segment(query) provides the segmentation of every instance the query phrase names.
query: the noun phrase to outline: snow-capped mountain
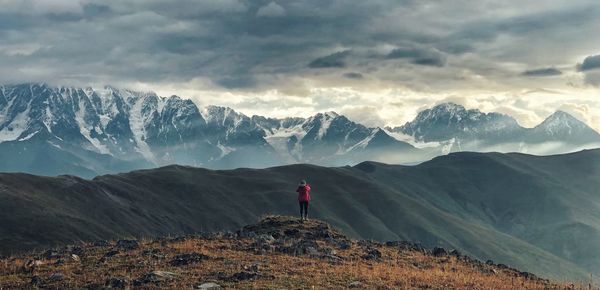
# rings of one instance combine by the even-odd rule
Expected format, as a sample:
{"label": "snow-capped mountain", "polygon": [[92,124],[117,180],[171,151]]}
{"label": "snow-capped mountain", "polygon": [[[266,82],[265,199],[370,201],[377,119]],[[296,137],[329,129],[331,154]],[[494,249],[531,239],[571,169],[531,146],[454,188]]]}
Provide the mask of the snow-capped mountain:
{"label": "snow-capped mountain", "polygon": [[[566,152],[594,144],[600,144],[600,135],[583,123],[564,112],[558,112],[533,129],[522,128],[511,116],[495,113],[484,113],[454,104],[443,104],[420,112],[414,120],[399,128],[369,128],[334,112],[323,112],[307,118],[287,118],[279,119],[256,116],[249,117],[226,107],[210,106],[200,109],[193,101],[175,96],[161,97],[151,92],[138,92],[110,87],[96,88],[53,87],[45,84],[0,85],[0,171],[18,171],[49,175],[72,174],[89,177],[99,174],[165,165],[173,163],[214,168],[261,167],[292,163],[305,162],[327,165],[343,165],[372,160],[394,163],[414,163],[457,150],[532,151],[532,144],[544,144],[549,141],[568,145],[551,147],[552,153]],[[504,144],[513,144],[512,147],[496,147]]]}
{"label": "snow-capped mountain", "polygon": [[[416,149],[405,142],[397,140],[378,128],[368,128],[334,112],[324,112],[305,119],[299,118],[269,119],[255,115],[253,119],[265,132],[265,138],[270,145],[278,151],[280,155],[286,156],[290,159],[305,162],[343,164],[353,162],[347,158],[361,151],[369,151],[373,148],[379,149],[388,147],[393,143],[399,151]],[[388,139],[394,140],[394,142],[389,141]]]}
{"label": "snow-capped mountain", "polygon": [[476,139],[495,140],[499,140],[513,137],[521,134],[524,129],[519,125],[515,119],[507,115],[496,113],[484,113],[475,109],[467,110],[462,106],[452,103],[443,103],[432,108],[421,111],[413,121],[409,122],[402,126],[393,130],[409,135],[414,136],[416,140],[425,142],[440,141],[446,141],[454,138],[462,140],[472,140]]}
{"label": "snow-capped mountain", "polygon": [[[306,119],[300,118],[271,119],[259,116],[248,117],[229,108],[214,106],[199,109],[192,101],[173,96],[165,98],[150,92],[145,93],[119,89],[107,86],[101,89],[52,87],[45,84],[20,84],[0,87],[0,154],[3,161],[0,165],[0,171],[22,171],[45,174],[71,173],[86,176],[115,171],[157,166],[175,163],[216,168],[227,168],[244,166],[261,167],[294,162],[352,163],[360,161],[343,158],[348,149],[370,136],[372,129],[367,128],[333,112],[322,113]],[[52,162],[44,162],[56,157]]]}
{"label": "snow-capped mountain", "polygon": [[[476,109],[467,110],[462,106],[451,103],[445,103],[420,112],[414,120],[400,127],[388,129],[393,132],[397,132],[414,137],[415,140],[425,142],[439,142],[445,146],[450,146],[452,151],[461,151],[465,150],[478,151],[516,151],[547,154],[552,153],[562,153],[584,148],[594,148],[600,146],[600,134],[582,122],[565,112],[557,111],[536,127],[532,128],[521,127],[513,117],[498,113],[484,113]],[[551,148],[545,145],[549,142],[560,142]],[[542,148],[547,151],[538,151]]]}
{"label": "snow-capped mountain", "polygon": [[588,126],[571,115],[563,111],[557,111],[549,116],[540,124],[532,129],[529,135],[530,142],[560,141],[573,144],[582,144],[598,142],[600,141],[600,134]]}

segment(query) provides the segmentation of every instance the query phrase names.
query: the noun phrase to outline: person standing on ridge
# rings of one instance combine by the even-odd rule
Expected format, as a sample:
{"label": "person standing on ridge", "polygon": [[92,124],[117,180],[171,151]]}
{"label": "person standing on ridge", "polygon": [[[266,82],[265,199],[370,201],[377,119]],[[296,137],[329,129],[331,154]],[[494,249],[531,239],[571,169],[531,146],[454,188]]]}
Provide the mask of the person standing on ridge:
{"label": "person standing on ridge", "polygon": [[298,200],[300,208],[301,220],[303,220],[301,221],[308,220],[307,214],[308,216],[308,207],[310,199],[310,192],[311,188],[309,184],[304,180],[302,180],[299,184],[298,188],[297,188],[296,192],[298,192]]}

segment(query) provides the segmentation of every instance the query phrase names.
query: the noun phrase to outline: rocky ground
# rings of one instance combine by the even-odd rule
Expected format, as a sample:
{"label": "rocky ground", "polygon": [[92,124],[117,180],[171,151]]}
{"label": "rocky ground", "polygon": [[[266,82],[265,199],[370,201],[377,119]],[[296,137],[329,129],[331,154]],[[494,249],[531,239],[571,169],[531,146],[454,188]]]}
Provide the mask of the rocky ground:
{"label": "rocky ground", "polygon": [[325,223],[317,220],[302,222],[293,217],[269,216],[234,233],[217,233],[180,237],[170,237],[141,241],[135,240],[101,241],[4,258],[0,259],[0,289],[112,289],[146,288],[151,289],[205,289],[228,288],[291,289],[338,289],[342,288],[377,289],[564,289],[573,285],[560,285],[491,261],[483,262],[472,259],[457,252],[440,248],[426,249],[417,244],[406,242],[379,243],[370,241],[358,241],[349,239]]}

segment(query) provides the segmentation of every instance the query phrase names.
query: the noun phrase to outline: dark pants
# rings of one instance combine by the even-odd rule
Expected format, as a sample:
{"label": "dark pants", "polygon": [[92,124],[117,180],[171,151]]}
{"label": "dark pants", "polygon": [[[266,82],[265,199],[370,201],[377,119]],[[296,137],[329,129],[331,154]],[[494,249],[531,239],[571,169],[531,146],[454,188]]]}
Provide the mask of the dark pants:
{"label": "dark pants", "polygon": [[308,201],[301,201],[299,202],[300,210],[301,217],[307,217],[308,211]]}

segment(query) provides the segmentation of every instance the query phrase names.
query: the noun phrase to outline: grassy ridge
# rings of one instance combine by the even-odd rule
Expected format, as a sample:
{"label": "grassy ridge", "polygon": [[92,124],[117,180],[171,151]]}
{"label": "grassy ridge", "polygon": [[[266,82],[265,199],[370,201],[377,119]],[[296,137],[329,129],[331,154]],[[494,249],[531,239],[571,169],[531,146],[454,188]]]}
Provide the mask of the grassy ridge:
{"label": "grassy ridge", "polygon": [[367,162],[351,167],[328,168],[310,165],[293,165],[262,169],[244,169],[217,171],[181,166],[171,166],[122,174],[101,176],[89,181],[71,176],[43,177],[24,174],[0,174],[0,221],[4,226],[0,228],[1,252],[7,255],[13,252],[74,242],[127,237],[143,237],[236,229],[266,213],[295,215],[298,210],[294,191],[297,180],[307,178],[314,188],[310,215],[327,221],[352,237],[379,240],[407,240],[420,242],[429,247],[438,246],[457,249],[483,260],[491,260],[560,280],[584,280],[600,268],[600,241],[598,237],[600,225],[600,197],[595,189],[600,188],[600,151],[595,150],[557,156],[539,157],[520,154],[472,153],[459,153],[437,158],[417,166],[406,167]]}

